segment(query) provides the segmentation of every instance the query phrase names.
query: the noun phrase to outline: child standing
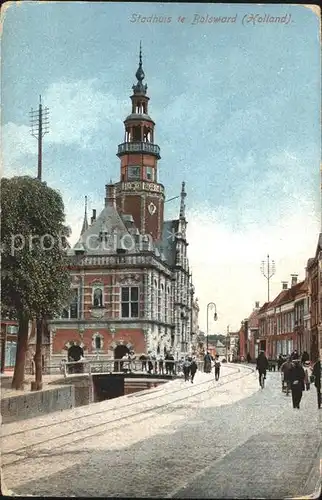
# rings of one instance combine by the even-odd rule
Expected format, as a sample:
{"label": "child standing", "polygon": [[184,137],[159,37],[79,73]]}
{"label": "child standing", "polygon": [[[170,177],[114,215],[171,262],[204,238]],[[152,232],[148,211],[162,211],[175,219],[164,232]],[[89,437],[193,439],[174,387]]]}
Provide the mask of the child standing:
{"label": "child standing", "polygon": [[214,361],[215,367],[215,380],[217,381],[219,379],[220,373],[220,368],[221,364],[219,360],[219,355],[216,355],[215,358],[215,363]]}

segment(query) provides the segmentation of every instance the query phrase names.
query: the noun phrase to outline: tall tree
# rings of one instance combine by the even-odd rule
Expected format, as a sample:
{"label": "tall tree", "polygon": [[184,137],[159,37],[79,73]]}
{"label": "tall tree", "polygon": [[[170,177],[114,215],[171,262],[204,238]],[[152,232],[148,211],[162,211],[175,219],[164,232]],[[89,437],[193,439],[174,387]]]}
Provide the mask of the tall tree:
{"label": "tall tree", "polygon": [[[24,176],[1,180],[2,212],[1,234],[2,262],[1,290],[3,307],[15,310],[19,324],[16,361],[12,387],[20,390],[23,386],[26,353],[28,346],[28,325],[30,320],[35,320],[42,323],[59,312],[70,298],[70,275],[68,271],[66,249],[68,247],[67,238],[71,232],[65,223],[64,205],[60,194],[39,180]],[[41,387],[41,351],[38,344],[36,351],[36,389]]]}

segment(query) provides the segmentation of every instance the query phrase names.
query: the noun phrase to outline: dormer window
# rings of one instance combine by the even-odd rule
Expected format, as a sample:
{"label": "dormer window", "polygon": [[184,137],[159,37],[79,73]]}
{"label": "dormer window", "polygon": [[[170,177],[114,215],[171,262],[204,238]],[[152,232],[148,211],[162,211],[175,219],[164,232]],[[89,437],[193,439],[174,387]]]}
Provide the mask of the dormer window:
{"label": "dormer window", "polygon": [[129,166],[128,169],[127,173],[128,175],[128,180],[139,180],[140,178],[140,166]]}

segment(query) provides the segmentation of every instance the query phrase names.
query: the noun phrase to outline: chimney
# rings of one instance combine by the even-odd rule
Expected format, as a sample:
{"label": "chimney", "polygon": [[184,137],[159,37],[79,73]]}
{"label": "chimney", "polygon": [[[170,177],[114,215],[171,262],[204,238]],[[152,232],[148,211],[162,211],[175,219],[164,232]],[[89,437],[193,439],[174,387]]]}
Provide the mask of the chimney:
{"label": "chimney", "polygon": [[93,209],[92,214],[91,220],[91,224],[96,221],[96,209]]}
{"label": "chimney", "polygon": [[282,290],[287,290],[288,288],[288,282],[286,281],[282,281]]}
{"label": "chimney", "polygon": [[297,283],[298,275],[296,274],[291,274],[291,285],[292,287],[296,285]]}
{"label": "chimney", "polygon": [[261,302],[257,301],[255,303],[255,309],[259,309],[260,305],[260,303]]}
{"label": "chimney", "polygon": [[116,207],[116,190],[115,185],[114,185],[110,183],[105,186],[106,190],[105,206],[113,206],[115,209]]}

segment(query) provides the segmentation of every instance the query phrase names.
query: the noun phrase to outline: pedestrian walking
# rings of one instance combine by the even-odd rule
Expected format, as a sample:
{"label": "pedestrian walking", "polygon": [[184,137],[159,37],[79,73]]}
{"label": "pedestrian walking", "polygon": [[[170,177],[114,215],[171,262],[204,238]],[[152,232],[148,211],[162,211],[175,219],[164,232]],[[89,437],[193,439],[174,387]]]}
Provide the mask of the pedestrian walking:
{"label": "pedestrian walking", "polygon": [[282,354],[280,354],[278,358],[278,363],[277,361],[278,369],[279,371],[281,367],[285,361],[284,360]]}
{"label": "pedestrian walking", "polygon": [[148,357],[148,373],[151,374],[153,370],[153,362],[151,354],[149,354]]}
{"label": "pedestrian walking", "polygon": [[298,358],[295,358],[292,363],[293,365],[290,371],[289,375],[292,394],[292,398],[293,408],[300,409],[300,404],[304,388],[305,373],[303,367],[302,367]]}
{"label": "pedestrian walking", "polygon": [[213,367],[211,366],[212,360],[211,356],[209,352],[207,352],[204,357],[204,372],[207,373],[211,373],[211,369]]}
{"label": "pedestrian walking", "polygon": [[197,364],[195,356],[194,358],[193,356],[190,367],[191,383],[193,383],[194,379],[197,369]]}
{"label": "pedestrian walking", "polygon": [[219,380],[220,373],[220,369],[221,365],[219,358],[219,357],[218,353],[215,357],[214,365],[215,369],[215,379],[216,381]]}
{"label": "pedestrian walking", "polygon": [[182,366],[184,377],[185,382],[189,381],[190,371],[191,361],[189,357],[187,357],[184,361]]}
{"label": "pedestrian walking", "polygon": [[314,384],[316,388],[317,394],[317,396],[318,408],[321,409],[321,392],[322,366],[320,359],[317,359],[313,366],[312,375],[312,379],[314,379]]}
{"label": "pedestrian walking", "polygon": [[168,359],[169,361],[169,373],[170,375],[174,375],[174,370],[175,360],[173,354],[170,354]]}
{"label": "pedestrian walking", "polygon": [[259,376],[259,384],[262,388],[262,376],[264,376],[264,380],[266,379],[266,375],[267,371],[269,365],[267,357],[265,356],[265,352],[262,350],[261,350],[258,357],[256,361],[256,370],[258,370]]}
{"label": "pedestrian walking", "polygon": [[141,369],[142,367],[142,371],[147,371],[147,356],[144,354],[142,354],[139,359],[140,359],[140,360],[142,364]]}
{"label": "pedestrian walking", "polygon": [[169,353],[166,353],[165,358],[165,365],[166,375],[169,375],[170,371],[169,360]]}
{"label": "pedestrian walking", "polygon": [[164,374],[164,362],[162,354],[161,356],[160,354],[158,363],[159,367],[159,374]]}
{"label": "pedestrian walking", "polygon": [[247,363],[250,363],[251,361],[251,356],[249,352],[247,354]]}
{"label": "pedestrian walking", "polygon": [[291,388],[290,385],[290,371],[293,365],[291,360],[289,356],[288,356],[286,361],[282,364],[281,368],[280,368],[282,380],[282,389],[286,394],[288,397]]}

